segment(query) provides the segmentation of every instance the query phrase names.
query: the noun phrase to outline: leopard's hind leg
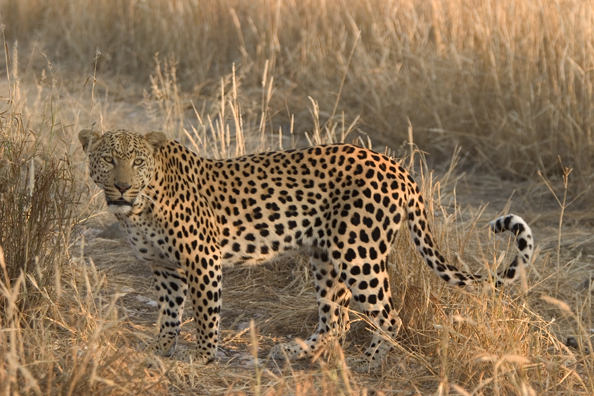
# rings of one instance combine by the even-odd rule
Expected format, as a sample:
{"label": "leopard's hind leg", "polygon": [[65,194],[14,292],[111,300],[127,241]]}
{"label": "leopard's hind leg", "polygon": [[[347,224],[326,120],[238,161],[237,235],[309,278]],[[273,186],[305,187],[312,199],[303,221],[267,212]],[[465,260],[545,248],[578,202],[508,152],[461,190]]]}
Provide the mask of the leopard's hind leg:
{"label": "leopard's hind leg", "polygon": [[319,315],[319,321],[317,329],[310,337],[302,341],[292,341],[288,343],[280,344],[272,348],[271,353],[272,358],[282,359],[285,355],[291,360],[312,356],[334,338],[342,336],[349,328],[349,319],[348,308],[352,294],[340,278],[339,273],[331,261],[327,252],[321,249],[315,249],[310,260],[315,280],[315,286],[317,295]]}

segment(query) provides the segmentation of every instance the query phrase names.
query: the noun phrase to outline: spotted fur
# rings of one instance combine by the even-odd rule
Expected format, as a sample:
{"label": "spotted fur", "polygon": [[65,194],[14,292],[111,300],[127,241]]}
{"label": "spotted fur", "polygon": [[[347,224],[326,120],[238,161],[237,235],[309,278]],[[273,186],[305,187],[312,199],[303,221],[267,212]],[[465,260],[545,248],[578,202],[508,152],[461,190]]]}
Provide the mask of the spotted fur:
{"label": "spotted fur", "polygon": [[[219,320],[222,300],[221,265],[259,264],[287,251],[302,250],[310,253],[319,307],[319,323],[316,332],[304,341],[278,345],[270,353],[275,357],[301,358],[312,355],[336,335],[344,333],[349,328],[347,308],[352,297],[378,329],[358,370],[377,367],[390,348],[380,333],[395,337],[401,325],[392,300],[387,268],[387,258],[399,228],[404,224],[427,265],[442,279],[456,286],[468,286],[484,281],[486,277],[465,273],[447,262],[438,250],[427,220],[423,199],[418,186],[408,172],[391,158],[366,149],[344,144],[338,144],[250,155],[228,160],[203,159],[161,132],[152,132],[144,136],[123,129],[102,134],[84,129],[78,137],[89,157],[91,177],[104,192],[108,206],[120,221],[138,258],[151,265],[162,318],[158,336],[150,348],[161,355],[171,355],[175,349],[185,300],[188,295],[192,302],[197,331],[197,347],[191,357],[203,363],[215,358],[219,338]],[[493,232],[515,232],[518,254],[512,264],[494,276],[497,286],[518,278],[518,268],[530,262],[533,251],[532,231],[520,217],[510,214],[491,223]]]}

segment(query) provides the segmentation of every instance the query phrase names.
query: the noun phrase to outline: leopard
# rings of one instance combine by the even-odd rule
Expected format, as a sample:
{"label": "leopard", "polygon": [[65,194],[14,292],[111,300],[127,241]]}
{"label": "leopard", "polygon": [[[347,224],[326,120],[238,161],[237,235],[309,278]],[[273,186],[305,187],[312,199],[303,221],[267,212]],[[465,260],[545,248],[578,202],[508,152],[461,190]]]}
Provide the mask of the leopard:
{"label": "leopard", "polygon": [[502,271],[482,275],[460,270],[441,254],[431,230],[422,192],[409,172],[395,159],[362,147],[346,144],[330,144],[283,151],[270,151],[227,159],[203,158],[160,130],[144,134],[124,129],[101,132],[94,129],[82,129],[79,134],[80,144],[88,157],[90,178],[103,191],[108,210],[118,219],[137,258],[151,267],[159,310],[158,334],[148,347],[153,354],[171,357],[176,349],[186,298],[191,300],[196,331],[196,347],[184,353],[196,362],[207,364],[215,359],[219,342],[222,299],[222,266],[254,265],[270,261],[292,251],[300,251],[309,256],[316,292],[319,318],[316,331],[304,340],[297,339],[271,347],[270,356],[275,359],[299,359],[313,356],[350,329],[349,305],[352,299],[376,330],[363,357],[349,360],[349,364],[357,371],[377,369],[391,349],[402,324],[391,294],[388,257],[400,227],[406,227],[422,260],[439,278],[456,287],[470,288],[487,283],[496,287],[512,283],[532,260],[534,243],[531,229],[524,219],[514,214],[504,215],[488,224],[494,233],[509,231],[515,235],[516,256]]}

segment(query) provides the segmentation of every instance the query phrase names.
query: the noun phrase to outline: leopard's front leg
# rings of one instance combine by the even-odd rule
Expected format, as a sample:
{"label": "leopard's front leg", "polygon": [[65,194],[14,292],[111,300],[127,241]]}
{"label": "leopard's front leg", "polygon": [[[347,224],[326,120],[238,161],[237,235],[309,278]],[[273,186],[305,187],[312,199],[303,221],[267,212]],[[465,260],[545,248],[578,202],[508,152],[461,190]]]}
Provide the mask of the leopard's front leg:
{"label": "leopard's front leg", "polygon": [[179,336],[184,305],[188,287],[185,270],[156,264],[152,264],[151,268],[153,272],[154,284],[157,293],[159,312],[159,332],[155,340],[149,344],[148,349],[156,354],[164,356],[171,356],[176,348],[178,334]]}
{"label": "leopard's front leg", "polygon": [[[136,257],[141,261],[150,265],[153,275],[153,281],[157,296],[159,312],[159,318],[158,322],[159,332],[155,339],[147,345],[147,350],[162,356],[171,356],[175,350],[180,329],[184,305],[188,288],[186,270],[178,260],[173,259],[167,250],[160,243],[155,243],[155,239],[160,239],[162,235],[155,226],[151,217],[127,216],[119,214],[118,218],[127,235]],[[140,228],[135,225],[140,223],[147,224],[147,228]],[[149,238],[149,234],[155,238]]]}
{"label": "leopard's front leg", "polygon": [[220,313],[222,302],[222,271],[221,258],[218,249],[214,246],[204,246],[202,257],[190,266],[187,270],[187,275],[189,291],[189,295],[192,300],[197,333],[197,350],[185,352],[185,360],[190,359],[197,362],[206,363],[212,361],[215,357],[219,340]]}

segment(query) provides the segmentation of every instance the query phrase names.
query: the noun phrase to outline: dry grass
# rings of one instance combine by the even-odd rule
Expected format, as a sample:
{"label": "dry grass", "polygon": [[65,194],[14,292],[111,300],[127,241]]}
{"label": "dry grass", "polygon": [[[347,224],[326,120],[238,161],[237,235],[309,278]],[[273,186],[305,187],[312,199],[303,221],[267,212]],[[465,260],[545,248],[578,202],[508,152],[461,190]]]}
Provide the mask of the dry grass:
{"label": "dry grass", "polygon": [[[91,75],[96,65],[98,73],[118,76],[123,87],[129,88],[133,79],[146,87],[156,54],[175,59],[179,85],[190,93],[197,107],[219,94],[220,82],[235,65],[244,96],[240,99],[245,125],[259,124],[287,128],[293,116],[298,133],[312,129],[308,96],[320,104],[322,125],[334,125],[345,116],[347,124],[359,117],[359,129],[383,145],[398,146],[405,138],[409,119],[415,129],[417,142],[438,158],[449,157],[455,145],[463,145],[472,162],[501,175],[530,180],[538,169],[549,176],[561,174],[557,156],[574,169],[574,190],[587,190],[593,171],[589,155],[592,151],[594,40],[594,8],[591,3],[577,0],[510,1],[454,0],[408,1],[336,0],[277,1],[205,0],[84,1],[4,0],[0,11],[10,45],[17,39],[30,55],[27,72],[34,73],[47,65],[42,53],[64,69],[65,80],[73,81],[71,75]],[[261,106],[270,89],[273,95]],[[180,111],[191,111],[186,102]]]}
{"label": "dry grass", "polygon": [[[223,394],[300,395],[431,394],[513,395],[594,394],[591,285],[583,284],[592,274],[591,216],[569,203],[588,188],[592,172],[592,72],[594,64],[594,7],[586,1],[382,1],[358,0],[294,1],[184,0],[160,1],[4,0],[0,5],[6,39],[0,114],[0,328],[0,394]],[[150,305],[150,280],[124,243],[97,238],[95,230],[110,222],[97,189],[89,183],[81,150],[72,136],[95,120],[101,128],[162,129],[208,157],[233,157],[245,153],[329,141],[351,141],[396,149],[423,188],[438,241],[448,259],[475,270],[496,265],[515,252],[508,239],[490,236],[481,226],[509,205],[533,224],[540,251],[521,285],[500,292],[488,288],[471,293],[452,289],[427,272],[404,232],[395,243],[390,265],[393,295],[405,326],[381,372],[355,375],[344,366],[344,355],[357,357],[370,335],[367,322],[353,311],[353,329],[328,355],[290,365],[267,360],[266,354],[274,343],[308,335],[316,326],[315,292],[304,257],[258,267],[226,269],[221,360],[203,368],[174,360],[149,358],[141,349],[153,330],[157,312]],[[425,160],[452,156],[438,176],[429,171]],[[192,322],[183,325],[182,348],[193,345]],[[565,186],[557,155],[573,169]],[[477,177],[464,180],[458,170],[478,167]],[[415,144],[433,155],[425,157],[411,143]],[[570,335],[576,342],[571,348],[564,344]],[[31,54],[19,66],[19,53]],[[514,183],[493,176],[513,176]]]}

